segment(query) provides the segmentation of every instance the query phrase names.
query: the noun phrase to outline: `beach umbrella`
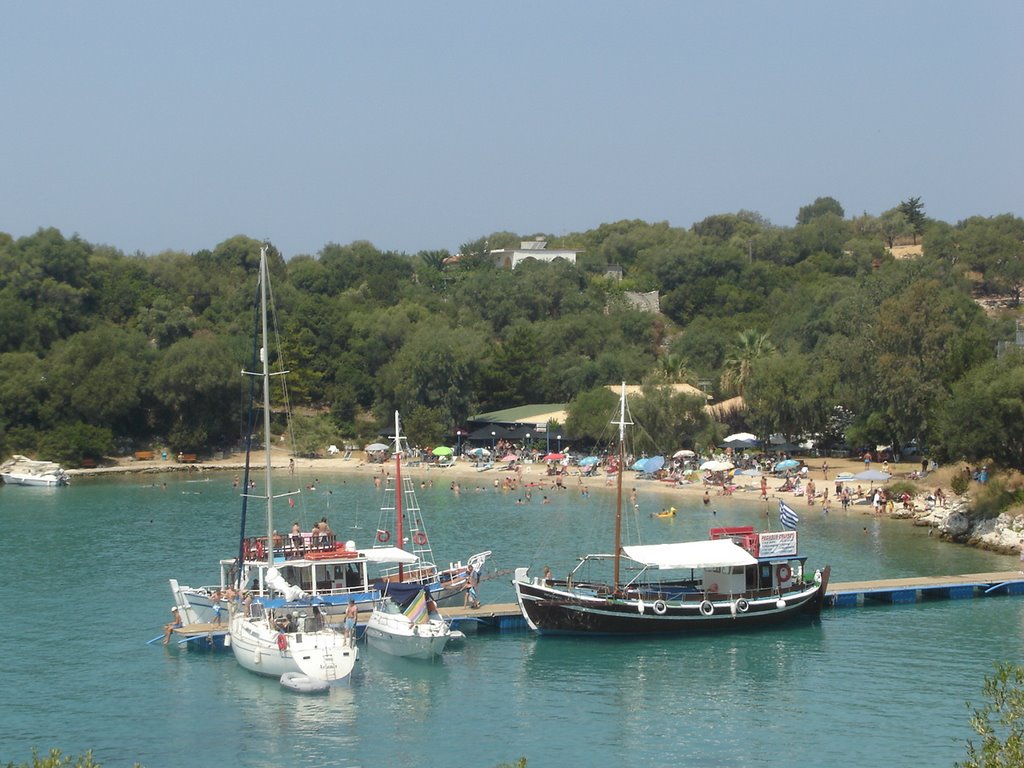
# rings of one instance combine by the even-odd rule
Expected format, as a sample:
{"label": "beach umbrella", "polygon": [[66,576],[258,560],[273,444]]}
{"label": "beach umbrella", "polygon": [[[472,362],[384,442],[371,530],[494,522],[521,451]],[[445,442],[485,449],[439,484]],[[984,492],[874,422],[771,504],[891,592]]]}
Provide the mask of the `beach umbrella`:
{"label": "beach umbrella", "polygon": [[514,454],[507,454],[499,460],[503,462],[508,462],[517,461],[519,457]]}
{"label": "beach umbrella", "polygon": [[545,455],[543,461],[561,460],[565,458],[564,454],[560,453],[550,453]]}
{"label": "beach umbrella", "polygon": [[633,471],[643,471],[646,464],[647,459],[643,458],[638,460],[629,468]]}
{"label": "beach umbrella", "polygon": [[735,450],[740,450],[759,447],[760,443],[757,439],[749,440],[743,439],[745,440],[734,440],[725,442],[724,445],[727,448],[731,448]]}
{"label": "beach umbrella", "polygon": [[490,456],[491,454],[489,449],[477,447],[466,452],[469,455],[478,457],[483,456]]}
{"label": "beach umbrella", "polygon": [[579,461],[579,466],[590,466],[598,464],[600,461],[599,457],[595,456],[587,456]]}
{"label": "beach umbrella", "polygon": [[714,460],[709,460],[704,462],[700,465],[700,469],[714,472],[727,471],[733,468],[734,466],[731,462]]}
{"label": "beach umbrella", "polygon": [[758,477],[762,476],[762,472],[760,470],[752,468],[738,470],[734,475],[753,477]]}
{"label": "beach umbrella", "polygon": [[800,466],[800,461],[793,459],[786,459],[775,464],[774,471],[783,471],[796,468]]}
{"label": "beach umbrella", "polygon": [[724,442],[728,444],[738,442],[757,443],[758,441],[756,435],[744,432],[735,433],[724,438]]}
{"label": "beach umbrella", "polygon": [[373,443],[366,446],[365,449],[366,451],[371,452],[383,451],[388,450],[388,446],[384,444],[380,443]]}
{"label": "beach umbrella", "polygon": [[643,471],[648,472],[655,472],[659,470],[664,466],[665,458],[659,455],[647,459],[644,465]]}
{"label": "beach umbrella", "polygon": [[438,446],[433,449],[432,454],[435,456],[449,456],[453,454],[453,449],[449,447],[445,446]]}
{"label": "beach umbrella", "polygon": [[673,458],[679,459],[680,458],[691,458],[696,456],[695,452],[691,450],[687,449],[683,449],[678,451],[673,454]]}
{"label": "beach umbrella", "polygon": [[869,469],[861,472],[854,475],[854,479],[873,482],[878,481],[882,482],[887,481],[891,478],[891,474],[880,470]]}

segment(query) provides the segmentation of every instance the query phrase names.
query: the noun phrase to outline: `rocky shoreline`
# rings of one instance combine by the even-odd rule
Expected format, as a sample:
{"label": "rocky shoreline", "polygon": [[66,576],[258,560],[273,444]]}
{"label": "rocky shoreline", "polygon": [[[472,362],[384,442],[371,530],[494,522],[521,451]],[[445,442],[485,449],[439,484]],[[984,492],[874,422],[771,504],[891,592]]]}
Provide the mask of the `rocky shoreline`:
{"label": "rocky shoreline", "polygon": [[951,498],[947,504],[897,513],[892,517],[912,519],[914,525],[929,526],[938,531],[942,537],[951,541],[1003,554],[1016,554],[1024,550],[1024,516],[1003,513],[996,517],[982,520],[974,520],[971,515],[971,503],[967,496]]}

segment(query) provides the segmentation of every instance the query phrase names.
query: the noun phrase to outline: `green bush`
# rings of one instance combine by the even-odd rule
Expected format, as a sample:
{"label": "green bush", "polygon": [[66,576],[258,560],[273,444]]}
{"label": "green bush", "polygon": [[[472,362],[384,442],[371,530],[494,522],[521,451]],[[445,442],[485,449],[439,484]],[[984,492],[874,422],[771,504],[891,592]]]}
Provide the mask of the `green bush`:
{"label": "green bush", "polygon": [[1010,507],[1021,502],[1024,493],[1019,489],[1015,490],[1009,488],[1004,478],[998,478],[992,477],[987,483],[980,485],[975,497],[969,516],[977,520],[982,520],[994,518]]}
{"label": "green bush", "polygon": [[969,483],[969,479],[963,473],[956,473],[951,480],[951,489],[954,494],[961,495],[966,493]]}
{"label": "green bush", "polygon": [[[36,749],[32,749],[32,761],[18,764],[10,761],[5,768],[101,768],[101,764],[93,759],[91,750],[75,758],[62,755],[59,749],[51,749],[46,757],[40,757]],[[141,768],[139,763],[134,763],[135,768]]]}

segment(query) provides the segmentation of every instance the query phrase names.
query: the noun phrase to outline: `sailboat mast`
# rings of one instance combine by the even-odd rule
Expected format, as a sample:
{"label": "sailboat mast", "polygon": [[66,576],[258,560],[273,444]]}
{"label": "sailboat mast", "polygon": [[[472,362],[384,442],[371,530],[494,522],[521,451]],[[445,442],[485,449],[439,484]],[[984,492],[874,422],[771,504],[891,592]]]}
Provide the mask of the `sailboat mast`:
{"label": "sailboat mast", "polygon": [[619,584],[621,552],[622,491],[622,478],[625,467],[625,424],[626,385],[624,381],[622,384],[620,400],[618,457],[617,490],[615,522],[614,562],[613,575],[613,590],[617,590]]}
{"label": "sailboat mast", "polygon": [[268,279],[267,248],[264,244],[260,251],[260,292],[262,327],[261,331],[262,347],[260,351],[262,366],[265,460],[265,483],[267,526],[267,554],[269,567],[274,565],[273,541],[273,498],[271,486],[271,472],[272,468],[271,451],[270,374],[269,370],[267,285]]}
{"label": "sailboat mast", "polygon": [[[395,410],[395,448],[396,466],[395,489],[396,524],[396,543],[400,548],[403,544],[403,491],[401,473],[401,444],[399,418],[399,412]],[[404,566],[399,562],[398,569],[398,576],[399,582],[404,582]]]}

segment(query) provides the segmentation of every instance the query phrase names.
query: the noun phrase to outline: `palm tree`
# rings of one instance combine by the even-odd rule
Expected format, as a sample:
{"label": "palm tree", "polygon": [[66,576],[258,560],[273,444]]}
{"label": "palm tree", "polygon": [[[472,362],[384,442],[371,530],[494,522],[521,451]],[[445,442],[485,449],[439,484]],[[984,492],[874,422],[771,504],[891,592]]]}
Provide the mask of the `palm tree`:
{"label": "palm tree", "polygon": [[769,337],[767,332],[761,333],[749,329],[739,332],[737,343],[729,347],[721,376],[721,387],[727,391],[733,391],[742,397],[746,385],[750,378],[752,368],[756,360],[775,354],[776,350]]}
{"label": "palm tree", "polygon": [[666,383],[688,383],[692,377],[688,362],[685,356],[675,353],[667,353],[657,359],[655,374],[658,378]]}

